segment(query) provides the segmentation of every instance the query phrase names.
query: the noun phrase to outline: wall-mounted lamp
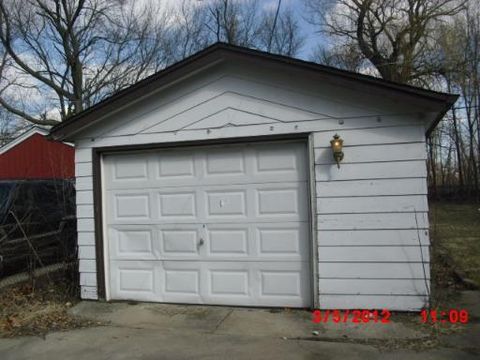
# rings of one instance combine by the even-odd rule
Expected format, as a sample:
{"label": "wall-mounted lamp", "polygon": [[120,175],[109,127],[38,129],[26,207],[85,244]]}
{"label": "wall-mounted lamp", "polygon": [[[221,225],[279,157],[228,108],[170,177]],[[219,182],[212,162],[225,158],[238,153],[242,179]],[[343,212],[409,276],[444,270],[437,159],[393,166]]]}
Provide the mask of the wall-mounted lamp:
{"label": "wall-mounted lamp", "polygon": [[340,163],[344,157],[344,153],[342,152],[343,142],[343,141],[338,134],[335,134],[330,142],[333,154],[333,157],[336,163],[337,163],[337,167],[340,168]]}

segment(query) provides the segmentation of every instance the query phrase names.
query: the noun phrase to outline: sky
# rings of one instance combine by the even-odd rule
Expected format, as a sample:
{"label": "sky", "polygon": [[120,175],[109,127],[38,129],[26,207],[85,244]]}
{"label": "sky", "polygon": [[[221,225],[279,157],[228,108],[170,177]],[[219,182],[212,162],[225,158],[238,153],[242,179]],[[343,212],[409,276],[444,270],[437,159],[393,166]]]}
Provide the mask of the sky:
{"label": "sky", "polygon": [[292,8],[296,10],[297,14],[301,27],[303,33],[305,37],[305,42],[304,46],[298,56],[303,59],[307,60],[312,51],[322,40],[322,36],[316,28],[303,19],[304,7],[301,0],[291,0],[292,4]]}
{"label": "sky", "polygon": [[[307,22],[304,17],[305,11],[304,0],[282,0],[281,5],[281,10],[290,9],[294,12],[301,28],[301,31],[305,39],[304,45],[296,57],[306,60],[308,60],[313,50],[322,39],[322,35],[318,33],[314,27]],[[273,11],[275,11],[279,0],[257,0],[260,7],[269,8]],[[183,0],[161,0],[168,6],[174,6],[180,4]],[[211,0],[195,0],[199,3],[205,3]],[[136,0],[145,2],[154,1],[160,1],[158,0]],[[236,0],[240,2],[245,0]]]}
{"label": "sky", "polygon": [[[295,13],[301,27],[301,30],[305,39],[305,43],[300,53],[296,56],[309,61],[309,57],[313,50],[316,46],[322,39],[322,37],[315,28],[304,19],[305,11],[304,0],[282,0],[281,6],[283,9],[288,8],[292,9]],[[275,10],[278,3],[278,0],[258,0],[264,6],[271,7]]]}

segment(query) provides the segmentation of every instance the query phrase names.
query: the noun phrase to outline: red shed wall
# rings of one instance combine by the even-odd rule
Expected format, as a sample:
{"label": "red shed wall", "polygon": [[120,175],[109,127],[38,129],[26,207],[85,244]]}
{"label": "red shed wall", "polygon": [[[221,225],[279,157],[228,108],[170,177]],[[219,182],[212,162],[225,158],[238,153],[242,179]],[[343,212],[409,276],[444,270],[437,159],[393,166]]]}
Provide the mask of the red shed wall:
{"label": "red shed wall", "polygon": [[47,140],[42,134],[35,133],[6,152],[0,155],[0,180],[11,179],[41,179],[64,178],[73,178],[75,173],[74,164],[74,148],[59,142]]}

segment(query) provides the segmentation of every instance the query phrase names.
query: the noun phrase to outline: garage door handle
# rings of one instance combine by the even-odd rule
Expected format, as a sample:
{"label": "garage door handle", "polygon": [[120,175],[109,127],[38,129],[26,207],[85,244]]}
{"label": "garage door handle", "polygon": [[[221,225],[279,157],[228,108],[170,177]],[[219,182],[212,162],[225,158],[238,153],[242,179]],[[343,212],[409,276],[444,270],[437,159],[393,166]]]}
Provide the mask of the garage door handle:
{"label": "garage door handle", "polygon": [[204,243],[204,242],[203,238],[200,238],[199,241],[198,246],[202,246]]}

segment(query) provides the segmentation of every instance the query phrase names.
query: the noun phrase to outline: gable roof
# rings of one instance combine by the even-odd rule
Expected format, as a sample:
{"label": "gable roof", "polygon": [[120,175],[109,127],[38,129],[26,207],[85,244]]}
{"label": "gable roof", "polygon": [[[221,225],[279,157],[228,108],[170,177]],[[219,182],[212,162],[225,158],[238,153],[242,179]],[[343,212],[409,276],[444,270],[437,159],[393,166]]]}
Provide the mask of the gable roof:
{"label": "gable roof", "polygon": [[[0,155],[2,155],[23,142],[27,139],[36,134],[43,135],[41,136],[46,136],[49,134],[49,130],[37,126],[33,126],[5,144],[1,147],[0,148]],[[73,147],[73,144],[66,142],[63,144]]]}
{"label": "gable roof", "polygon": [[50,132],[50,137],[59,140],[71,139],[74,134],[91,125],[114,110],[133,102],[141,96],[154,90],[160,86],[165,86],[204,67],[226,59],[245,59],[288,66],[308,72],[312,71],[331,77],[349,82],[355,82],[375,87],[401,95],[413,96],[437,104],[438,108],[438,114],[427,130],[427,135],[431,132],[457,99],[459,95],[437,92],[353,72],[302,60],[223,43],[217,43],[144,79],[120,91],[65,121],[54,126]]}
{"label": "gable roof", "polygon": [[49,133],[48,130],[35,126],[34,126],[29,129],[13,139],[1,147],[0,148],[0,155],[1,155],[18,145],[27,139],[35,134],[39,134],[43,136],[47,135]]}

